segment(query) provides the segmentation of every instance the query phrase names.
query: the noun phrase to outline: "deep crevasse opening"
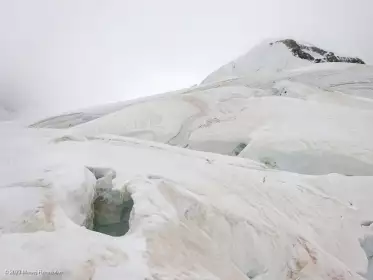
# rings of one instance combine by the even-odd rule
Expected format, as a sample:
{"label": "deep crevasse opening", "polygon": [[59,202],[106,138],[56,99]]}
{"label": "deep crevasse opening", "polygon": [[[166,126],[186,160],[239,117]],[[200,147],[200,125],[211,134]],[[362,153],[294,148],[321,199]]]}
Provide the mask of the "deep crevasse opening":
{"label": "deep crevasse opening", "polygon": [[93,214],[91,222],[88,228],[94,231],[113,236],[123,236],[129,231],[130,227],[129,222],[131,213],[134,203],[129,192],[125,190],[113,189],[113,184],[112,180],[115,179],[116,175],[115,171],[109,168],[87,167],[96,177],[95,198],[92,205],[92,212]]}

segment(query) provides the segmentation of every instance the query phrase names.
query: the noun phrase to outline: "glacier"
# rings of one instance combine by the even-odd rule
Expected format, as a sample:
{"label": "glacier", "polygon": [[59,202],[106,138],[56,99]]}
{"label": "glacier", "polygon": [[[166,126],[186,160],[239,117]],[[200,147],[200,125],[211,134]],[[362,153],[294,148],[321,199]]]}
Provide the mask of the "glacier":
{"label": "glacier", "polygon": [[265,41],[249,52],[212,73],[201,84],[185,89],[140,99],[95,107],[51,117],[26,126],[15,119],[1,121],[0,224],[0,279],[47,279],[206,280],[353,279],[373,279],[373,132],[373,66],[358,63],[332,62],[316,63],[298,57],[284,44]]}

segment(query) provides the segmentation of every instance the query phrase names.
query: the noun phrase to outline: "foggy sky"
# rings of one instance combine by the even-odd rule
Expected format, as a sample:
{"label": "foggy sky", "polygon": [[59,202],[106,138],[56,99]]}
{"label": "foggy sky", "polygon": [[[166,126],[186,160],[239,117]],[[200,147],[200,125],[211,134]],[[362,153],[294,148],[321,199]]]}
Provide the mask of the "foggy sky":
{"label": "foggy sky", "polygon": [[0,0],[0,101],[19,110],[31,109],[49,114],[119,100],[124,100],[190,86],[198,83],[212,71],[247,51],[262,40],[269,38],[290,37],[310,42],[343,55],[359,56],[368,62],[373,62],[373,0],[367,0],[228,0],[36,0]]}

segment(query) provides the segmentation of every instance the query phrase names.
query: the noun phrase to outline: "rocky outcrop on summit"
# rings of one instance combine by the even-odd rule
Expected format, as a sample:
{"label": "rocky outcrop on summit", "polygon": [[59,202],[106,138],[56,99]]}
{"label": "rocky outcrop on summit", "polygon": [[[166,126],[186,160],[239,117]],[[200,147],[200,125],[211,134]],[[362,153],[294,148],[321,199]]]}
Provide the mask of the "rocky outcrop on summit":
{"label": "rocky outcrop on summit", "polygon": [[[289,39],[277,41],[275,43],[282,43],[290,49],[294,56],[303,59],[316,63],[335,62],[353,63],[358,64],[365,64],[365,62],[359,58],[343,57],[335,55],[333,52],[329,52],[317,47],[309,45],[309,46],[302,44],[297,43],[295,40]],[[274,43],[270,43],[272,46]]]}

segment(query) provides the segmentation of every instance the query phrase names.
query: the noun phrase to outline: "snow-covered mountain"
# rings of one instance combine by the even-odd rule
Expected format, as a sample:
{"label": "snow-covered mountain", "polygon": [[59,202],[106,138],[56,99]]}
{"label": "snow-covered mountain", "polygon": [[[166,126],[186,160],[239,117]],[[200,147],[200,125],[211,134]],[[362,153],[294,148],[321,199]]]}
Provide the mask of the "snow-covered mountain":
{"label": "snow-covered mountain", "polygon": [[220,78],[224,79],[229,76],[232,77],[238,77],[250,75],[254,72],[267,73],[280,72],[310,65],[314,63],[336,62],[360,64],[366,64],[361,59],[357,58],[346,57],[335,55],[334,52],[328,51],[325,50],[308,43],[299,43],[292,39],[285,39],[283,40],[267,41],[260,44],[246,54],[231,62],[223,66],[205,79],[205,83],[219,80]]}
{"label": "snow-covered mountain", "polygon": [[[62,279],[140,279],[144,280],[199,279],[229,280],[234,279],[276,280],[281,279],[373,279],[373,114],[373,68],[359,59],[338,56],[311,45],[290,40],[263,42],[247,54],[215,71],[199,85],[191,88],[132,101],[102,106],[45,119],[26,128],[9,122],[0,123],[4,135],[0,140],[2,149],[0,187],[0,269],[23,269],[25,279],[39,279],[36,271],[58,273]],[[11,279],[12,275],[3,275],[1,279]]]}
{"label": "snow-covered mountain", "polygon": [[[285,40],[273,43],[263,43],[244,56],[213,73],[199,86],[153,97],[69,114],[48,119],[33,125],[33,127],[70,128],[69,133],[83,137],[93,137],[104,134],[130,137],[169,144],[190,149],[227,155],[237,155],[271,165],[277,169],[313,175],[319,174],[338,173],[349,175],[373,175],[373,157],[365,152],[373,150],[373,142],[370,137],[371,132],[368,128],[373,117],[373,96],[371,92],[373,85],[371,66],[349,63],[328,63],[316,64],[293,55],[292,51],[283,44]],[[237,77],[220,80],[226,75]],[[264,70],[251,72],[255,68]],[[227,72],[226,68],[236,65]],[[344,126],[341,130],[341,121]]]}

